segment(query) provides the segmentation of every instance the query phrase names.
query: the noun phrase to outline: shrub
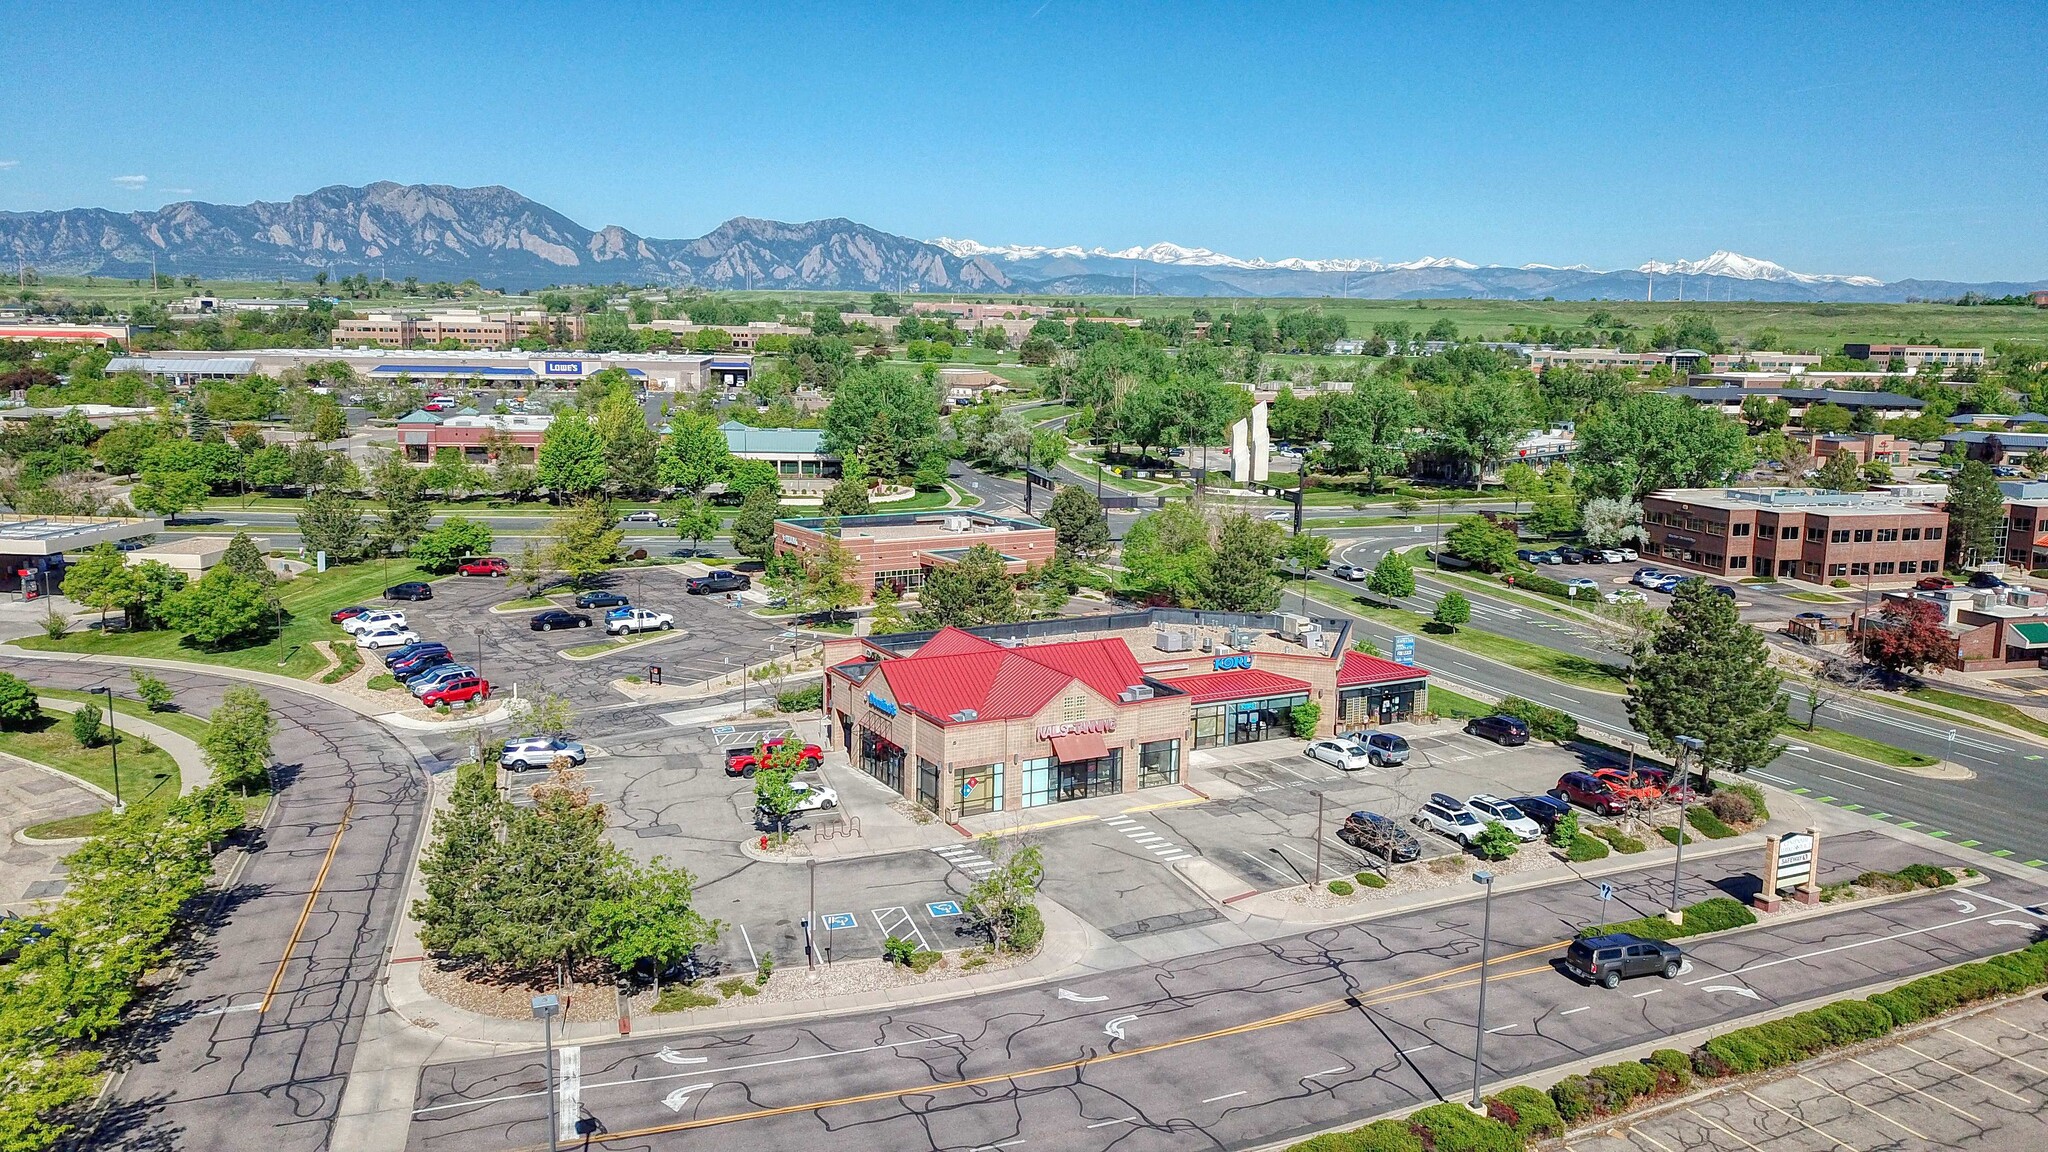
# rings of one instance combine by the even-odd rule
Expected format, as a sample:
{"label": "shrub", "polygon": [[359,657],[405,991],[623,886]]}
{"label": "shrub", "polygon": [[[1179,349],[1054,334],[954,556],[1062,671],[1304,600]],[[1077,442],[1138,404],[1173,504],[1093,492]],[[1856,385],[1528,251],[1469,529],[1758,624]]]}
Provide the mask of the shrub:
{"label": "shrub", "polygon": [[1739,1074],[1766,1070],[1803,1060],[1833,1047],[1885,1036],[1894,1025],[1894,1016],[1872,1001],[1841,1001],[1778,1021],[1771,1021],[1737,1030],[1712,1039],[1694,1053],[1694,1068],[1707,1075]]}
{"label": "shrub", "polygon": [[1770,817],[1763,790],[1757,785],[1745,782],[1731,781],[1717,785],[1716,794],[1733,793],[1743,797],[1750,803],[1754,821],[1767,821]]}
{"label": "shrub", "polygon": [[1924,977],[1870,998],[1870,1002],[1886,1011],[1901,1026],[1943,1014],[1970,1003],[2021,990],[2024,983],[2019,974],[2008,967],[1977,963]]}
{"label": "shrub", "polygon": [[1502,700],[1496,707],[1495,712],[1518,718],[1528,725],[1532,737],[1563,744],[1578,736],[1578,723],[1574,718],[1564,712],[1517,697],[1510,696]]}
{"label": "shrub", "polygon": [[1946,869],[1922,863],[1916,863],[1900,869],[1895,874],[1901,878],[1920,887],[1935,888],[1951,885],[1956,882],[1956,877]]}
{"label": "shrub", "polygon": [[[1713,897],[1685,907],[1682,924],[1673,924],[1661,917],[1648,917],[1611,924],[1604,930],[1609,933],[1627,933],[1654,939],[1671,939],[1755,924],[1756,916],[1747,906],[1730,897]],[[1601,930],[1597,928],[1581,929],[1580,936],[1598,934]]]}
{"label": "shrub", "polygon": [[1294,705],[1288,714],[1293,734],[1297,739],[1310,739],[1314,737],[1320,718],[1321,707],[1312,701]]}
{"label": "shrub", "polygon": [[757,985],[764,986],[770,981],[775,965],[775,958],[772,951],[764,949],[759,957],[757,971],[754,978]]}
{"label": "shrub", "polygon": [[1705,801],[1705,809],[1727,825],[1748,825],[1756,819],[1755,810],[1747,797],[1727,786],[1723,786]]}
{"label": "shrub", "polygon": [[935,950],[927,949],[919,949],[912,954],[907,965],[917,974],[924,974],[943,960],[943,954]]}
{"label": "shrub", "polygon": [[387,673],[374,676],[367,681],[366,687],[373,691],[380,691],[398,688],[399,684],[395,677]]}
{"label": "shrub", "polygon": [[1360,872],[1355,874],[1353,878],[1354,882],[1363,887],[1375,889],[1384,888],[1387,884],[1387,880],[1378,874],[1371,872]]}
{"label": "shrub", "polygon": [[1567,810],[1556,818],[1547,834],[1547,840],[1553,847],[1568,848],[1581,836],[1579,821],[1575,812]]}
{"label": "shrub", "polygon": [[1486,861],[1504,861],[1514,856],[1518,850],[1520,842],[1517,836],[1499,820],[1488,821],[1484,829],[1472,842],[1472,849],[1477,856]]}
{"label": "shrub", "polygon": [[1606,858],[1609,854],[1609,848],[1604,842],[1589,835],[1578,834],[1567,850],[1567,858],[1572,862],[1579,863]]}
{"label": "shrub", "polygon": [[680,1011],[692,1008],[712,1006],[720,1002],[719,997],[703,993],[688,985],[672,985],[662,991],[651,1011],[657,1013],[666,1013]]}
{"label": "shrub", "polygon": [[1539,594],[1564,598],[1568,595],[1566,586],[1561,582],[1538,573],[1531,572],[1526,574],[1517,574],[1514,579],[1514,587]]}
{"label": "shrub", "polygon": [[1686,1053],[1672,1049],[1661,1049],[1653,1052],[1646,1060],[1647,1066],[1657,1075],[1658,1083],[1657,1090],[1661,1095],[1685,1091],[1691,1084],[1693,1073],[1691,1061]]}
{"label": "shrub", "polygon": [[823,699],[823,685],[812,685],[807,687],[781,693],[776,696],[777,710],[784,712],[800,712],[816,710],[822,707]]}
{"label": "shrub", "polygon": [[1334,879],[1327,884],[1328,891],[1333,895],[1347,898],[1355,892],[1354,886],[1348,881],[1341,879]]}
{"label": "shrub", "polygon": [[1588,1078],[1590,1096],[1597,1111],[1607,1113],[1625,1110],[1637,1098],[1651,1094],[1657,1089],[1658,1075],[1646,1065],[1639,1063],[1621,1063],[1594,1068]]}
{"label": "shrub", "polygon": [[1424,1108],[1407,1117],[1408,1126],[1434,1152],[1521,1152],[1522,1140],[1509,1126],[1488,1116],[1476,1115],[1461,1104],[1446,1102]]}
{"label": "shrub", "polygon": [[750,997],[758,994],[758,987],[750,984],[742,977],[731,977],[714,985],[724,998],[731,999],[742,997]]}
{"label": "shrub", "polygon": [[1838,588],[1847,588],[1854,587],[1852,583],[1846,579],[1842,578],[1835,578],[1830,580],[1830,586]]}
{"label": "shrub", "polygon": [[88,702],[79,704],[70,719],[70,729],[73,737],[80,746],[88,749],[96,747],[103,741],[102,713],[96,705]]}
{"label": "shrub", "polygon": [[1737,830],[1726,823],[1715,813],[1706,807],[1693,807],[1687,809],[1687,820],[1694,830],[1711,839],[1727,838],[1737,835]]}
{"label": "shrub", "polygon": [[1561,1119],[1567,1124],[1575,1124],[1593,1116],[1593,1098],[1590,1085],[1586,1077],[1581,1075],[1570,1075],[1553,1085],[1550,1091],[1551,1098]]}
{"label": "shrub", "polygon": [[884,941],[882,950],[884,958],[887,962],[901,966],[908,965],[918,949],[914,940],[891,936]]}
{"label": "shrub", "polygon": [[1023,953],[1034,951],[1042,941],[1045,931],[1044,921],[1038,909],[1032,905],[1022,905],[1009,911],[1009,922],[1003,937],[1009,951]]}
{"label": "shrub", "polygon": [[18,729],[33,726],[41,717],[39,702],[34,690],[24,681],[10,673],[0,672],[0,727]]}
{"label": "shrub", "polygon": [[1590,834],[1604,841],[1615,850],[1623,854],[1636,854],[1646,850],[1646,846],[1643,842],[1625,834],[1617,827],[1609,825],[1595,825],[1588,829]]}
{"label": "shrub", "polygon": [[1524,1141],[1561,1135],[1564,1129],[1564,1123],[1552,1098],[1539,1090],[1525,1086],[1514,1086],[1486,1099],[1489,1115],[1507,1125]]}

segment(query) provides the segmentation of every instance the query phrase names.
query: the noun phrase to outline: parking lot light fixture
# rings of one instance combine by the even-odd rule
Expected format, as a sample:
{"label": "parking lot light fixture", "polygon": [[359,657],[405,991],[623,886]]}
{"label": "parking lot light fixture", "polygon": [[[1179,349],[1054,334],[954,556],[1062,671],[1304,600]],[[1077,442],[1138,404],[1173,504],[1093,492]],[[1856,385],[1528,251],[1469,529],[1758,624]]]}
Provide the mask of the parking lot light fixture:
{"label": "parking lot light fixture", "polygon": [[1676,767],[1676,780],[1679,790],[1679,807],[1671,901],[1665,918],[1674,924],[1683,924],[1683,906],[1680,901],[1681,872],[1687,824],[1687,802],[1689,798],[1691,769],[1688,764],[1688,758],[1696,765],[1705,745],[1700,738],[1682,735],[1674,738],[1680,749]]}
{"label": "parking lot light fixture", "polygon": [[548,1152],[558,1152],[558,1118],[555,1072],[552,1045],[552,1021],[560,1010],[559,998],[553,994],[533,996],[531,1003],[533,1017],[543,1020],[544,1032],[545,1093],[547,1101]]}
{"label": "parking lot light fixture", "polygon": [[1484,886],[1483,911],[1477,1009],[1471,1091],[1468,1107],[1476,1112],[1484,1112],[1481,1089],[1484,1038],[1486,1034],[1485,1017],[1487,985],[1487,971],[1490,954],[1490,917],[1494,875],[1489,869],[1473,872],[1472,880]]}
{"label": "parking lot light fixture", "polygon": [[126,805],[122,798],[118,762],[118,733],[115,722],[114,692],[110,686],[102,686],[90,690],[95,693],[104,693],[107,698],[107,720],[115,798],[112,811],[116,817],[126,812]]}

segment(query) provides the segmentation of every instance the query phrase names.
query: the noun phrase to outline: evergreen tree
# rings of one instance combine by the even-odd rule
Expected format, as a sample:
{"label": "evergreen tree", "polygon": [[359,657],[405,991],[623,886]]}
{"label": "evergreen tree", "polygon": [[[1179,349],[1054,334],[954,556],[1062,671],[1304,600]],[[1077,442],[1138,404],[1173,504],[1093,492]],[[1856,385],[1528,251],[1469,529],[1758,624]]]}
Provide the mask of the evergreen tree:
{"label": "evergreen tree", "polygon": [[2004,518],[2004,495],[1990,466],[1979,460],[1965,461],[1950,479],[1947,506],[1950,518],[1949,547],[1953,562],[1963,566],[1972,566],[1995,558],[1995,532]]}
{"label": "evergreen tree", "polygon": [[392,454],[378,465],[373,475],[375,494],[383,506],[375,534],[381,546],[402,551],[409,549],[423,534],[432,514],[421,492],[420,473],[401,457]]}
{"label": "evergreen tree", "polygon": [[275,575],[268,566],[261,551],[246,532],[237,532],[217,565],[267,587],[275,582]]}
{"label": "evergreen tree", "polygon": [[318,490],[309,495],[296,519],[303,546],[310,552],[325,552],[330,563],[349,563],[360,559],[368,553],[370,545],[369,531],[364,517],[353,498],[339,491],[330,488]]}
{"label": "evergreen tree", "polygon": [[735,547],[741,554],[765,563],[773,551],[774,537],[774,522],[779,511],[779,495],[773,487],[762,487],[748,493],[734,522],[733,535]]}
{"label": "evergreen tree", "polygon": [[1054,530],[1058,549],[1083,562],[1097,558],[1109,550],[1112,540],[1105,514],[1098,499],[1086,489],[1072,485],[1063,485],[1056,492],[1043,518],[1045,523]]}
{"label": "evergreen tree", "polygon": [[973,545],[957,563],[937,566],[927,574],[914,621],[919,629],[935,629],[950,626],[964,627],[1013,622],[1020,616],[1015,583],[1000,554],[986,544]]}
{"label": "evergreen tree", "polygon": [[821,513],[825,516],[867,515],[872,511],[865,482],[855,477],[846,477],[834,485],[823,499]]}
{"label": "evergreen tree", "polygon": [[875,590],[873,598],[873,610],[870,634],[879,636],[911,631],[911,624],[901,609],[900,598],[892,585],[884,584]]}
{"label": "evergreen tree", "polygon": [[1763,633],[1742,623],[1732,599],[1714,593],[1707,581],[1694,579],[1679,584],[1665,619],[1637,661],[1627,704],[1630,720],[1662,751],[1677,753],[1676,737],[1691,736],[1706,742],[1697,766],[1704,776],[1717,768],[1739,773],[1767,765],[1783,747],[1772,740],[1786,715],[1787,704],[1780,692],[1781,674],[1771,666]]}
{"label": "evergreen tree", "polygon": [[1270,612],[1280,603],[1280,584],[1273,572],[1274,561],[1283,548],[1283,533],[1277,524],[1253,518],[1249,513],[1237,512],[1224,515],[1218,528],[1212,561],[1202,584],[1203,607],[1211,610],[1237,612]]}
{"label": "evergreen tree", "polygon": [[432,842],[420,864],[426,895],[413,905],[412,914],[420,923],[420,941],[428,949],[457,958],[473,958],[481,955],[499,911],[494,899],[496,882],[502,870],[501,838],[512,814],[512,804],[498,793],[495,769],[486,763],[470,762],[459,767],[449,806],[434,819]]}
{"label": "evergreen tree", "polygon": [[569,964],[594,952],[590,912],[599,900],[612,895],[619,850],[605,839],[605,810],[577,786],[535,787],[533,807],[515,810],[507,829],[491,899],[496,910],[482,927],[483,959],[528,971]]}

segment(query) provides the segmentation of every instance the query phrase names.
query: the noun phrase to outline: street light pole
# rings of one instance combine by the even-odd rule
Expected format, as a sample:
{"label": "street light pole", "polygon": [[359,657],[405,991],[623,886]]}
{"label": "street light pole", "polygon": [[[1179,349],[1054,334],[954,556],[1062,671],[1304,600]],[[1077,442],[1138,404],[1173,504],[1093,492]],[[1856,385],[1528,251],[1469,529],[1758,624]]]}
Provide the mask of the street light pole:
{"label": "street light pole", "polygon": [[1313,793],[1318,802],[1318,808],[1313,876],[1311,887],[1318,887],[1320,883],[1320,871],[1322,858],[1325,800],[1325,793],[1319,790]]}
{"label": "street light pole", "polygon": [[547,1145],[550,1152],[559,1152],[558,1137],[559,1118],[555,1079],[555,1067],[552,1049],[552,1020],[560,1010],[559,998],[552,993],[533,997],[531,1002],[533,1016],[544,1021],[544,1050],[545,1092],[547,1099]]}
{"label": "street light pole", "polygon": [[1953,746],[1958,733],[1956,729],[1950,728],[1946,734],[1946,744],[1945,763],[1952,764],[1954,759]]}
{"label": "street light pole", "polygon": [[125,812],[125,804],[122,798],[118,765],[118,733],[115,723],[114,695],[110,686],[102,686],[92,691],[105,693],[108,702],[107,716],[115,798],[113,813],[118,816]]}
{"label": "street light pole", "polygon": [[1490,949],[1490,922],[1493,873],[1485,869],[1474,873],[1472,879],[1485,887],[1478,998],[1471,1093],[1468,1108],[1480,1112],[1484,1106],[1480,1095],[1483,1057],[1483,1044],[1486,1033],[1485,1021],[1487,977]]}
{"label": "street light pole", "polygon": [[1687,765],[1687,753],[1691,754],[1692,762],[1697,763],[1703,747],[1703,740],[1688,736],[1677,736],[1676,740],[1682,751],[1678,758],[1679,778],[1679,816],[1671,900],[1666,916],[1674,924],[1683,924],[1683,906],[1680,901],[1680,892],[1683,848],[1686,841],[1687,811],[1686,805],[1690,794],[1690,769]]}

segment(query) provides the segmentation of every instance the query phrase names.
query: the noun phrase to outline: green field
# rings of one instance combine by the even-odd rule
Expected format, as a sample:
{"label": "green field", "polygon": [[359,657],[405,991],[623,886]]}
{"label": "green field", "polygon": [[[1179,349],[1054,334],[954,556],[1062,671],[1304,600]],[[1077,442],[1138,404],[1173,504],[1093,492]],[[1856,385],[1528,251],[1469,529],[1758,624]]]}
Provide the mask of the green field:
{"label": "green field", "polygon": [[166,630],[132,633],[73,632],[55,640],[39,635],[20,638],[12,643],[28,649],[87,653],[114,656],[182,660],[277,674],[304,679],[322,670],[325,659],[313,646],[315,640],[347,641],[350,637],[327,619],[333,610],[350,604],[376,602],[385,587],[403,581],[430,578],[420,567],[402,562],[371,562],[333,568],[322,574],[309,573],[280,585],[279,600],[285,613],[282,635],[266,635],[261,642],[213,650],[186,643],[179,633]]}

